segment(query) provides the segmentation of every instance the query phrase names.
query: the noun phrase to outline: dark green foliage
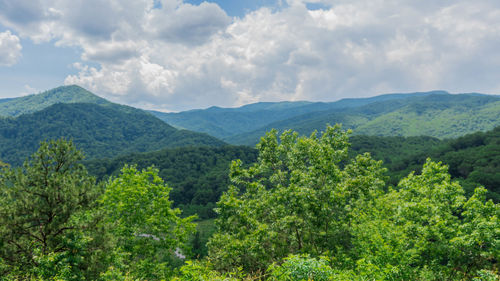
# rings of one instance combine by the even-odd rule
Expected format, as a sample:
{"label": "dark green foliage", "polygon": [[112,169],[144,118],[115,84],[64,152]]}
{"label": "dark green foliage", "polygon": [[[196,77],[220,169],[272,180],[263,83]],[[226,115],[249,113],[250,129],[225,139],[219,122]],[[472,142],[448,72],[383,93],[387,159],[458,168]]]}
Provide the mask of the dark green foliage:
{"label": "dark green foliage", "polygon": [[419,172],[428,157],[449,165],[449,172],[452,178],[459,180],[466,192],[466,196],[471,196],[476,187],[483,186],[489,191],[487,197],[492,199],[496,202],[500,202],[500,126],[490,131],[474,133],[457,138],[443,141],[430,137],[390,137],[368,136],[352,136],[351,141],[351,155],[368,152],[376,159],[384,161],[384,166],[388,169],[390,177],[389,183],[395,186],[401,179],[412,171]]}
{"label": "dark green foliage", "polygon": [[16,118],[0,119],[0,159],[14,165],[19,165],[29,155],[35,151],[41,141],[63,137],[70,139],[80,148],[84,150],[88,158],[107,157],[113,157],[119,154],[134,152],[138,152],[158,150],[167,147],[174,147],[194,145],[208,145],[219,146],[225,143],[207,135],[183,130],[178,130],[172,127],[144,111],[128,107],[116,105],[102,106],[91,104],[73,103],[75,104],[56,104],[35,113],[22,115]]}
{"label": "dark green foliage", "polygon": [[170,196],[176,206],[180,207],[183,211],[183,215],[197,214],[202,219],[215,217],[213,209],[222,192],[227,190],[229,166],[232,160],[241,159],[246,163],[252,163],[256,161],[257,151],[251,148],[242,146],[225,146],[221,147],[187,147],[171,149],[165,149],[160,151],[140,154],[136,153],[118,157],[113,159],[100,159],[84,163],[90,172],[100,178],[104,178],[110,175],[116,175],[125,164],[135,164],[141,169],[154,165],[159,171],[159,176],[165,180],[172,188]]}
{"label": "dark green foliage", "polygon": [[198,221],[196,224],[196,233],[190,238],[189,244],[191,247],[192,255],[193,259],[200,259],[208,255],[208,250],[206,244],[209,239],[213,234],[216,230],[213,219],[208,219],[206,220]]}
{"label": "dark green foliage", "polygon": [[111,103],[76,85],[69,86],[63,86],[34,95],[31,95],[17,98],[5,99],[0,100],[0,116],[17,116],[38,111],[57,103],[91,103],[103,105],[110,105]]}
{"label": "dark green foliage", "polygon": [[14,169],[4,168],[0,174],[0,258],[8,267],[0,275],[17,273],[23,276],[38,276],[45,279],[54,277],[58,274],[63,274],[66,280],[80,280],[85,276],[91,275],[100,267],[92,263],[101,256],[106,243],[99,238],[98,213],[87,213],[95,206],[96,200],[102,191],[102,186],[96,186],[94,178],[88,175],[84,167],[78,163],[82,158],[81,152],[77,151],[73,144],[61,140],[41,144],[40,148],[23,167]]}
{"label": "dark green foliage", "polygon": [[400,163],[391,163],[387,165],[395,177],[398,175],[407,173],[412,170],[415,170],[416,166],[422,165],[427,157],[441,161],[449,166],[449,172],[452,177],[460,180],[469,196],[472,195],[474,188],[480,185],[484,186],[489,192],[487,196],[497,202],[500,202],[500,126],[492,130],[484,133],[480,132],[468,135],[436,145],[429,144],[428,151],[417,151],[415,154],[402,157]]}

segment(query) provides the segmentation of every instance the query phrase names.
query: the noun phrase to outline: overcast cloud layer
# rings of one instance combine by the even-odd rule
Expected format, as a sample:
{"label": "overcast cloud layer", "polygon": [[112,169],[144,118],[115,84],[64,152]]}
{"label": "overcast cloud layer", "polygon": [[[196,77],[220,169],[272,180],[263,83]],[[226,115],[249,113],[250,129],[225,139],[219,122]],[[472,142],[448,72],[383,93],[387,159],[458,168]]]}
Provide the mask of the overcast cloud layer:
{"label": "overcast cloud layer", "polygon": [[[431,1],[397,0],[320,0],[313,1],[289,0],[279,9],[262,8],[247,14],[241,18],[231,18],[216,3],[188,4],[180,0],[147,1],[143,0],[0,0],[0,23],[12,31],[0,32],[0,64],[13,65],[21,54],[21,47],[18,36],[38,42],[52,41],[59,46],[76,46],[82,49],[81,60],[73,65],[80,73],[66,77],[65,84],[77,84],[114,101],[142,107],[166,110],[181,110],[212,106],[235,106],[258,101],[299,100],[316,100],[331,101],[346,97],[370,96],[390,92],[408,92],[442,89],[454,92],[471,92],[500,93],[500,2],[491,0],[455,0]],[[309,10],[307,5],[314,2],[322,9]]]}

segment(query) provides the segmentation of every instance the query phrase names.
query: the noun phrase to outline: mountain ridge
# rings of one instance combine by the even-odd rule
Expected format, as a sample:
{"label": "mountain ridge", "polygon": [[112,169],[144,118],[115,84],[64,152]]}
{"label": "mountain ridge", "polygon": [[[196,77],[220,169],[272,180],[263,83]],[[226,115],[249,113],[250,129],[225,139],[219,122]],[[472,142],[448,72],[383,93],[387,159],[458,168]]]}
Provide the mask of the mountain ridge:
{"label": "mountain ridge", "polygon": [[225,143],[213,137],[200,133],[183,130],[178,130],[153,116],[142,110],[119,105],[107,106],[89,103],[56,103],[38,112],[24,114],[17,117],[0,118],[0,160],[14,165],[18,165],[35,151],[41,141],[60,138],[72,139],[79,148],[83,150],[89,159],[107,157],[114,157],[124,153],[152,151],[169,147],[176,147],[196,145],[219,146],[225,145]]}
{"label": "mountain ridge", "polygon": [[76,85],[70,85],[68,86],[62,86],[39,93],[15,98],[0,99],[0,116],[9,117],[16,117],[24,114],[31,113],[42,110],[56,103],[91,103],[103,105],[109,105],[114,104],[100,97],[81,87]]}

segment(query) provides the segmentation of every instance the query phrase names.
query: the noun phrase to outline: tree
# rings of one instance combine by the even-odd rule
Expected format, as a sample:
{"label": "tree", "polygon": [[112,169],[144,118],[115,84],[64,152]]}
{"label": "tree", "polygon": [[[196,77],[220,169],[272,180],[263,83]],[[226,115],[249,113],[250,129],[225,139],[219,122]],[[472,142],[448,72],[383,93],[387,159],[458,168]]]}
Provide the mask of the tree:
{"label": "tree", "polygon": [[357,215],[353,225],[354,242],[358,258],[358,273],[378,279],[402,280],[433,279],[444,280],[471,279],[485,270],[495,270],[500,256],[500,206],[485,200],[486,189],[477,187],[473,196],[467,200],[464,196],[464,189],[456,182],[452,182],[446,166],[433,162],[428,159],[420,175],[411,174],[399,182],[397,190],[392,190],[355,210]]}
{"label": "tree", "polygon": [[328,253],[335,256],[343,255],[351,247],[350,234],[351,210],[353,206],[371,198],[380,192],[385,184],[383,180],[385,169],[381,168],[381,162],[374,161],[366,154],[347,162],[348,142],[348,133],[342,131],[340,126],[328,127],[320,138],[314,133],[309,137],[301,137],[289,130],[282,134],[279,141],[275,129],[267,134],[258,145],[259,153],[258,162],[247,169],[243,169],[241,161],[234,161],[231,166],[230,179],[232,184],[217,204],[218,217],[216,223],[218,230],[209,243],[209,256],[218,269],[228,270],[242,266],[247,271],[264,271],[268,265],[282,259],[290,254],[307,253],[316,256]]}
{"label": "tree", "polygon": [[7,265],[7,271],[14,272],[17,267],[24,274],[34,274],[43,277],[44,273],[51,274],[49,268],[66,268],[68,274],[77,279],[92,266],[89,263],[98,247],[99,239],[90,238],[89,230],[97,224],[91,214],[86,213],[95,206],[96,199],[100,192],[100,188],[95,183],[95,179],[87,174],[86,170],[79,162],[83,157],[82,153],[70,142],[61,139],[55,141],[43,142],[38,150],[30,159],[26,161],[23,168],[3,168],[0,174],[0,257]]}
{"label": "tree", "polygon": [[171,190],[158,175],[158,170],[151,167],[139,172],[135,167],[125,165],[118,177],[110,179],[106,186],[106,190],[102,199],[103,207],[107,215],[107,221],[111,226],[112,235],[117,239],[116,244],[119,252],[123,257],[122,262],[123,270],[129,272],[138,279],[158,280],[167,278],[171,273],[171,259],[179,249],[186,249],[185,245],[188,239],[188,235],[194,231],[195,225],[191,222],[194,217],[180,218],[180,210],[171,208],[172,203],[169,199],[169,194]]}

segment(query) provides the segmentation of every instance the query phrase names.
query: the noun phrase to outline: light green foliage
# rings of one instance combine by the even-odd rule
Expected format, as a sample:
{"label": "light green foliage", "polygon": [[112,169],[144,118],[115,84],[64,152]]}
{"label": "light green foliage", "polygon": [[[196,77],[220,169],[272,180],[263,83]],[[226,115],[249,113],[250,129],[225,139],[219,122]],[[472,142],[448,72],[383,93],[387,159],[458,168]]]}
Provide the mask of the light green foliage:
{"label": "light green foliage", "polygon": [[174,250],[179,249],[187,250],[185,246],[189,234],[194,231],[195,225],[191,222],[194,217],[180,218],[180,210],[171,208],[172,203],[169,199],[170,189],[158,175],[158,170],[151,168],[139,171],[133,166],[125,166],[118,177],[109,180],[102,201],[103,206],[106,211],[108,223],[112,225],[111,230],[117,240],[117,248],[128,256],[123,261],[126,269],[139,279],[157,279],[166,278],[171,272],[171,261],[174,257]]}
{"label": "light green foliage", "polygon": [[344,170],[338,166],[341,161],[346,160],[348,147],[348,134],[342,131],[339,126],[330,127],[319,137],[314,134],[309,137],[299,137],[297,133],[285,132],[279,139],[275,130],[263,137],[258,147],[260,153],[258,161],[248,169],[243,169],[241,161],[233,161],[230,177],[232,184],[227,192],[220,198],[217,211],[220,215],[216,221],[219,230],[209,242],[209,255],[218,269],[228,269],[241,266],[248,271],[265,270],[270,263],[278,261],[290,254],[299,253],[309,253],[315,256],[327,253],[339,255],[350,247],[350,225],[352,207],[378,194],[384,185],[382,163],[371,160],[368,155],[359,156],[345,165]]}
{"label": "light green foliage", "polygon": [[248,278],[240,269],[233,270],[232,272],[228,272],[222,273],[214,270],[212,263],[208,260],[201,261],[187,261],[185,265],[180,268],[180,273],[177,277],[172,280],[177,281],[226,281],[249,280],[257,280]]}
{"label": "light green foliage", "polygon": [[239,159],[248,163],[256,162],[257,156],[257,149],[241,146],[234,146],[212,147],[207,146],[203,147],[192,147],[170,148],[148,153],[136,153],[122,156],[112,159],[100,159],[88,161],[85,164],[88,170],[99,178],[106,178],[111,175],[117,175],[124,164],[137,165],[138,170],[154,165],[159,171],[159,176],[166,181],[172,189],[170,197],[174,204],[182,210],[183,216],[196,214],[201,219],[213,218],[215,205],[223,191],[226,191],[229,183],[229,166],[232,160]]}
{"label": "light green foliage", "polygon": [[60,140],[41,143],[40,148],[22,168],[13,169],[4,168],[0,174],[0,257],[6,265],[3,274],[9,273],[21,276],[38,276],[44,278],[64,273],[67,280],[78,280],[92,275],[97,268],[93,262],[99,258],[105,243],[99,239],[100,230],[96,229],[98,216],[87,212],[93,207],[100,190],[93,178],[88,175],[84,167],[78,163],[82,158],[81,152],[77,151],[71,142]]}
{"label": "light green foliage", "polygon": [[322,257],[317,259],[309,257],[309,255],[302,255],[296,256],[292,255],[284,259],[284,263],[279,266],[275,264],[271,265],[268,270],[270,273],[270,280],[289,281],[299,281],[308,280],[323,281],[332,280],[333,276],[333,269],[330,267],[328,258]]}
{"label": "light green foliage", "polygon": [[413,280],[418,279],[431,280],[471,278],[479,270],[485,269],[494,270],[499,257],[500,235],[499,206],[484,200],[485,189],[477,188],[474,196],[468,200],[463,196],[464,192],[459,184],[451,181],[446,166],[428,160],[424,166],[421,175],[411,174],[400,182],[397,190],[393,190],[375,199],[372,204],[360,206],[353,226],[354,242],[358,257],[357,266],[359,274],[367,276],[376,276],[380,279]]}

